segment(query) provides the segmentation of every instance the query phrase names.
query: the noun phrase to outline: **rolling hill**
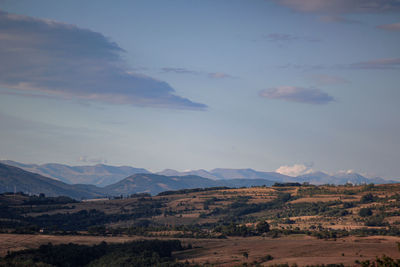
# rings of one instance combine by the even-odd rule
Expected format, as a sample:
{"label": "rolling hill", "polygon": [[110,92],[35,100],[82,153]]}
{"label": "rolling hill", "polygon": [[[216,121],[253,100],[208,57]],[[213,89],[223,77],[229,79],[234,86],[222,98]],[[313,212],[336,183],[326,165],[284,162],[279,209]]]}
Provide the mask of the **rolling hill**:
{"label": "rolling hill", "polygon": [[13,191],[35,194],[43,193],[47,196],[58,196],[62,195],[71,197],[77,199],[102,197],[106,195],[102,189],[92,185],[88,186],[84,185],[70,185],[57,180],[45,177],[41,175],[29,172],[16,167],[0,163],[0,193],[7,192],[15,192]]}

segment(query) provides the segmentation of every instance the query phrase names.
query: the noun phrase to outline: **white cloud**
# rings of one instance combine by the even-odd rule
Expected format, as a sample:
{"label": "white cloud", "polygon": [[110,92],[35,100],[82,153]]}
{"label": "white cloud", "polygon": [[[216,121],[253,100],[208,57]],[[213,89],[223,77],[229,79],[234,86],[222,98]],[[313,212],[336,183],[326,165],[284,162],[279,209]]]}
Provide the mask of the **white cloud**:
{"label": "white cloud", "polygon": [[286,165],[279,167],[275,172],[285,175],[291,176],[294,177],[301,175],[302,175],[314,172],[312,171],[314,170],[310,167],[312,166],[307,166],[304,164],[295,164],[291,166],[287,165]]}

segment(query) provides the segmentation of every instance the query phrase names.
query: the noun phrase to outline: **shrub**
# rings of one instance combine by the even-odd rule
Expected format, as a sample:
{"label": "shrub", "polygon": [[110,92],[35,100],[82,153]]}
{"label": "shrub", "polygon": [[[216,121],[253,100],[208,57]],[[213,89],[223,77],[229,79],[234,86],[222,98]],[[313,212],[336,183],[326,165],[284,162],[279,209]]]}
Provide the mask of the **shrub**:
{"label": "shrub", "polygon": [[359,216],[364,217],[371,216],[373,214],[371,209],[369,208],[361,208],[359,212]]}

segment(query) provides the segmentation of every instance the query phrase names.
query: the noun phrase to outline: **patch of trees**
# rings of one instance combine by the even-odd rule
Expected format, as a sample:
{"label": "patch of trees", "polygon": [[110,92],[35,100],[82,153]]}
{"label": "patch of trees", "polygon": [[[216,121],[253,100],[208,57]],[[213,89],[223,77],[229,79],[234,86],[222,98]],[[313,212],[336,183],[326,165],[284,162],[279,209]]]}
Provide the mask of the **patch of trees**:
{"label": "patch of trees", "polygon": [[302,216],[319,215],[324,214],[330,216],[343,216],[347,214],[347,211],[338,207],[336,207],[342,203],[339,201],[331,201],[327,202],[303,202],[292,204],[288,204],[285,211],[281,213],[281,217],[286,216],[284,217]]}
{"label": "patch of trees", "polygon": [[375,202],[378,198],[373,195],[374,194],[369,193],[364,195],[363,195],[360,200],[360,203],[364,204],[368,203]]}
{"label": "patch of trees", "polygon": [[308,186],[306,187],[302,187],[298,189],[298,195],[301,196],[312,196],[318,194],[318,195],[325,194],[332,194],[332,191],[323,187],[312,186]]}
{"label": "patch of trees", "polygon": [[400,236],[400,229],[396,227],[388,227],[386,228],[378,228],[380,229],[372,228],[368,228],[354,229],[350,231],[349,230],[350,235],[363,236],[384,235],[391,236]]}
{"label": "patch of trees", "polygon": [[283,183],[275,182],[273,185],[273,187],[299,187],[303,185],[297,182],[291,182]]}
{"label": "patch of trees", "polygon": [[369,217],[365,222],[365,226],[386,226],[389,224],[385,222],[384,221],[384,217],[381,213],[380,215],[377,215]]}
{"label": "patch of trees", "polygon": [[151,194],[149,193],[136,193],[132,194],[128,197],[131,198],[138,198],[151,197]]}
{"label": "patch of trees", "polygon": [[8,220],[0,220],[0,229],[14,228],[16,233],[31,233],[32,229],[46,229],[46,231],[73,231],[86,230],[91,226],[95,226],[102,225],[113,222],[139,219],[160,215],[161,213],[160,207],[162,206],[160,202],[150,201],[136,206],[127,213],[110,214],[106,214],[102,211],[94,209],[88,210],[83,210],[73,213],[68,213],[46,214],[38,216],[23,216],[24,214],[19,209],[6,206],[0,206],[0,214],[2,219],[10,219]]}
{"label": "patch of trees", "polygon": [[220,186],[222,187],[218,187],[200,188],[188,189],[172,190],[161,192],[156,196],[163,196],[181,194],[185,194],[192,193],[209,191],[222,190],[231,189],[230,187]]}
{"label": "patch of trees", "polygon": [[158,240],[144,240],[118,244],[108,244],[104,242],[98,245],[91,246],[74,244],[70,244],[52,245],[51,243],[41,246],[37,249],[31,249],[10,253],[0,260],[0,265],[11,266],[58,266],[62,267],[99,266],[174,266],[189,266],[187,264],[175,262],[172,256],[172,252],[183,250],[184,248],[179,240],[168,240],[164,241]]}
{"label": "patch of trees", "polygon": [[24,203],[26,205],[43,205],[58,204],[62,204],[77,203],[79,202],[69,197],[65,196],[50,197],[46,197],[45,194],[40,194],[39,196],[33,195],[35,196],[30,196],[29,199],[25,200]]}
{"label": "patch of trees", "polygon": [[224,220],[227,221],[238,221],[244,216],[249,214],[266,210],[270,210],[275,209],[282,208],[283,205],[290,200],[295,199],[288,193],[279,193],[277,198],[271,201],[262,203],[247,203],[247,201],[240,200],[234,202],[225,208],[215,208],[212,212],[203,215],[203,217],[224,214],[228,214]]}
{"label": "patch of trees", "polygon": [[215,227],[214,231],[226,236],[242,236],[242,237],[259,235],[270,232],[270,227],[269,225],[266,221],[262,221],[257,224],[255,228],[250,226],[250,227],[247,226],[243,224],[236,224],[232,222],[229,224],[220,225]]}

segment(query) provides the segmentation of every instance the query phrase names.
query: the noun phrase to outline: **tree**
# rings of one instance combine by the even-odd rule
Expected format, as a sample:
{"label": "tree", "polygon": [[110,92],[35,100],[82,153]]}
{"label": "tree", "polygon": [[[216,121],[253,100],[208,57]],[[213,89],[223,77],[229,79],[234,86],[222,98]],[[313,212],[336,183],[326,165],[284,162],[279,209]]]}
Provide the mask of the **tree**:
{"label": "tree", "polygon": [[261,234],[264,233],[269,232],[270,230],[270,226],[267,221],[262,221],[258,223],[256,227],[257,232]]}
{"label": "tree", "polygon": [[359,212],[359,216],[363,217],[367,217],[372,215],[372,210],[369,208],[361,208]]}
{"label": "tree", "polygon": [[370,203],[375,201],[375,199],[374,195],[373,195],[370,193],[367,194],[362,196],[360,200],[361,203]]}

